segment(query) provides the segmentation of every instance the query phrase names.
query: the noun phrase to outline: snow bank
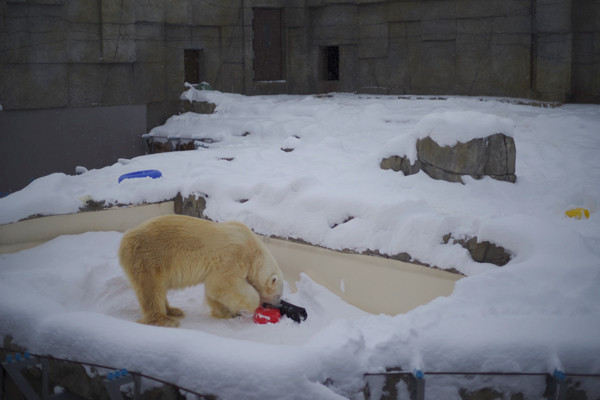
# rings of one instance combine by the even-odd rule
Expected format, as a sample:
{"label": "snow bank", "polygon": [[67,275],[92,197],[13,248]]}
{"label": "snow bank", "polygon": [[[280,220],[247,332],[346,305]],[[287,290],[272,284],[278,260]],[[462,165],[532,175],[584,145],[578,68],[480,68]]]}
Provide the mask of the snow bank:
{"label": "snow bank", "polygon": [[476,111],[447,111],[439,113],[432,113],[427,115],[418,122],[415,129],[416,137],[420,139],[429,136],[441,146],[451,146],[459,142],[465,143],[473,139],[489,136],[498,133],[502,133],[508,136],[513,136],[515,123],[509,118],[501,117],[496,115],[484,113]]}
{"label": "snow bank", "polygon": [[[135,296],[119,266],[116,254],[122,233],[99,232],[58,238],[34,249],[0,257],[0,326],[33,352],[112,365],[160,377],[202,393],[214,393],[225,399],[245,397],[251,392],[253,398],[337,398],[336,393],[352,394],[363,386],[363,371],[381,371],[386,367],[420,368],[430,371],[551,371],[556,368],[572,371],[600,371],[600,362],[595,355],[599,347],[597,338],[600,297],[597,290],[598,266],[552,268],[544,267],[510,267],[459,281],[453,296],[436,300],[407,314],[394,317],[369,315],[350,306],[304,276],[293,294],[285,287],[284,297],[307,308],[309,318],[299,325],[289,320],[273,325],[253,325],[250,320],[238,319],[222,321],[212,319],[204,302],[202,286],[169,293],[170,302],[185,309],[187,313],[180,329],[150,327],[134,323],[140,316]],[[561,288],[548,289],[548,282],[562,282]],[[323,385],[327,379],[336,383],[331,389]]]}
{"label": "snow bank", "polygon": [[[37,179],[23,190],[0,199],[0,223],[8,223],[35,214],[76,212],[86,199],[136,204],[173,198],[178,192],[206,196],[206,215],[213,220],[239,219],[261,234],[298,238],[333,249],[376,250],[387,255],[407,252],[418,260],[443,268],[455,268],[469,276],[458,283],[453,294],[396,317],[364,315],[304,277],[297,293],[286,293],[287,298],[308,308],[309,320],[300,325],[255,326],[243,320],[214,321],[207,317],[200,287],[170,294],[173,300],[189,312],[182,329],[151,328],[133,323],[139,316],[133,293],[128,287],[116,260],[119,233],[93,233],[57,239],[35,249],[0,257],[0,334],[10,333],[33,351],[113,365],[154,374],[204,393],[215,393],[225,399],[255,393],[258,398],[335,398],[353,395],[365,384],[361,373],[399,366],[405,369],[550,372],[557,367],[569,372],[600,373],[598,334],[600,330],[600,158],[600,107],[595,105],[568,105],[552,109],[513,104],[504,101],[461,98],[416,100],[352,95],[247,97],[213,92],[187,92],[218,104],[213,115],[182,114],[150,132],[218,138],[204,150],[144,156],[76,176],[55,174]],[[427,133],[445,144],[499,131],[514,137],[517,150],[516,183],[464,178],[464,185],[432,180],[422,172],[408,177],[378,168],[384,152],[400,150]],[[457,237],[476,237],[504,246],[515,256],[504,268],[473,262],[462,246],[442,243],[447,232]],[[541,397],[543,383],[532,385],[522,377],[509,383],[493,381],[493,386]],[[427,389],[436,398],[459,398],[455,388],[464,384],[439,378],[440,386]],[[160,169],[163,178],[116,181],[124,173],[145,169]],[[589,209],[590,219],[576,220],[565,217],[564,211],[575,206]],[[490,381],[474,378],[468,386],[491,385]]]}

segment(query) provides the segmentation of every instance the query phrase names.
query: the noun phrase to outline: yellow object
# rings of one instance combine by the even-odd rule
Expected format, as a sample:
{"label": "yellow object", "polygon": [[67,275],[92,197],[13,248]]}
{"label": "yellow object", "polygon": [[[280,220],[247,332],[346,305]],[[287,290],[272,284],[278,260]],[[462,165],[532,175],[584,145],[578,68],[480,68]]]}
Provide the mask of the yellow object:
{"label": "yellow object", "polygon": [[568,217],[578,219],[582,219],[582,217],[589,218],[589,210],[582,208],[576,208],[568,210],[565,213]]}

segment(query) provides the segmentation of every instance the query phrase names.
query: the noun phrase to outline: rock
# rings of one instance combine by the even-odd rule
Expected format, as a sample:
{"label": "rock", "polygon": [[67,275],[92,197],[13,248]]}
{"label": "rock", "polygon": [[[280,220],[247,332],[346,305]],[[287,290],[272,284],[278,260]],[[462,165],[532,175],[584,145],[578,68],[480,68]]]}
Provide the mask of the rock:
{"label": "rock", "polygon": [[449,243],[451,239],[453,244],[459,244],[467,250],[468,250],[473,260],[480,263],[490,263],[499,266],[505,266],[512,258],[511,253],[503,247],[488,241],[479,242],[477,237],[474,237],[466,239],[455,239],[450,233],[443,236],[443,243]]}
{"label": "rock", "polygon": [[203,212],[206,206],[206,200],[203,196],[198,197],[191,195],[185,198],[182,197],[181,193],[178,193],[174,200],[174,210],[176,214],[190,216],[200,218],[204,218]]}
{"label": "rock", "polygon": [[73,362],[67,362],[56,360],[49,360],[47,365],[48,369],[48,379],[51,387],[59,386],[64,388],[69,393],[87,399],[109,400],[110,396],[107,391],[103,383],[104,377],[98,374],[98,370],[92,369],[89,375],[83,365]]}
{"label": "rock", "polygon": [[352,216],[348,216],[343,220],[342,220],[339,222],[337,222],[330,224],[330,228],[334,229],[335,228],[352,220],[356,217]]}
{"label": "rock", "polygon": [[[459,394],[462,400],[499,400],[504,398],[503,394],[491,388],[485,388],[474,391],[470,391],[463,388],[459,389]],[[517,397],[514,396],[510,399]]]}
{"label": "rock", "polygon": [[200,102],[183,100],[180,103],[180,113],[191,112],[202,114],[213,114],[216,108],[216,104],[204,101]]}
{"label": "rock", "polygon": [[145,141],[148,149],[148,152],[151,154],[167,152],[173,151],[176,149],[172,149],[171,144],[168,142],[162,142],[153,140],[151,141],[146,139]]}
{"label": "rock", "polygon": [[91,211],[99,211],[109,207],[112,205],[105,205],[106,201],[105,200],[101,200],[97,201],[90,198],[85,200],[85,205],[79,208],[80,212]]}
{"label": "rock", "polygon": [[421,169],[420,162],[416,160],[415,164],[411,164],[409,159],[405,157],[396,156],[392,156],[387,158],[382,159],[380,166],[383,169],[390,169],[397,172],[402,171],[406,176],[410,175],[415,174]]}
{"label": "rock", "polygon": [[383,254],[378,251],[380,250],[369,250],[371,249],[359,253],[364,255],[380,257],[410,263],[421,265],[426,265],[414,259],[409,253],[403,252],[391,255]]}
{"label": "rock", "polygon": [[466,143],[458,143],[454,146],[440,146],[432,139],[427,137],[417,141],[417,150],[418,158],[421,163],[421,169],[434,179],[446,180],[452,182],[462,182],[460,175],[470,175],[476,177],[481,177],[484,172],[485,165],[486,147],[483,139],[474,139]]}
{"label": "rock", "polygon": [[464,143],[460,142],[453,146],[440,146],[430,136],[417,141],[417,161],[413,164],[405,157],[395,155],[383,159],[380,164],[381,169],[391,169],[395,171],[401,171],[406,175],[411,175],[421,170],[428,174],[432,179],[445,180],[451,182],[463,182],[461,176],[468,175],[478,180],[487,175],[498,180],[512,182],[516,181],[515,167],[516,161],[516,148],[514,138],[498,133],[484,138],[477,138]]}

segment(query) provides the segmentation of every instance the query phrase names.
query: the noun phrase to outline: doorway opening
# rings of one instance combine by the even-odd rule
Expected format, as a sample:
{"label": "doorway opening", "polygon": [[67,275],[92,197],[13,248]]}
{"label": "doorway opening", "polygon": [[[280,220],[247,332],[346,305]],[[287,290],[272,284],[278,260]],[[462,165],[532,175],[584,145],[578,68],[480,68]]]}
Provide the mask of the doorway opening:
{"label": "doorway opening", "polygon": [[254,81],[272,81],[283,80],[283,50],[282,45],[283,41],[282,34],[282,10],[271,8],[253,8],[253,23]]}
{"label": "doorway opening", "polygon": [[327,81],[339,81],[339,46],[327,46],[322,48],[322,58],[321,79]]}
{"label": "doorway opening", "polygon": [[199,49],[184,49],[184,82],[191,84],[199,84],[201,81],[204,73],[202,68],[203,54],[203,50]]}

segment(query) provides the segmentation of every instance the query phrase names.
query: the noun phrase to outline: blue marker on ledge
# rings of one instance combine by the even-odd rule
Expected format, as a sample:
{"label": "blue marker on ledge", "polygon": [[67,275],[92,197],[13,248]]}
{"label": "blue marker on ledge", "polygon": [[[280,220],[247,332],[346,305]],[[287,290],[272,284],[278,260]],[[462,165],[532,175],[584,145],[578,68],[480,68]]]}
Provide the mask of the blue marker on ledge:
{"label": "blue marker on ledge", "polygon": [[162,173],[158,170],[144,170],[140,171],[137,171],[129,173],[122,175],[118,178],[118,183],[120,183],[124,180],[126,179],[143,178],[149,177],[153,179],[154,179],[162,177]]}

